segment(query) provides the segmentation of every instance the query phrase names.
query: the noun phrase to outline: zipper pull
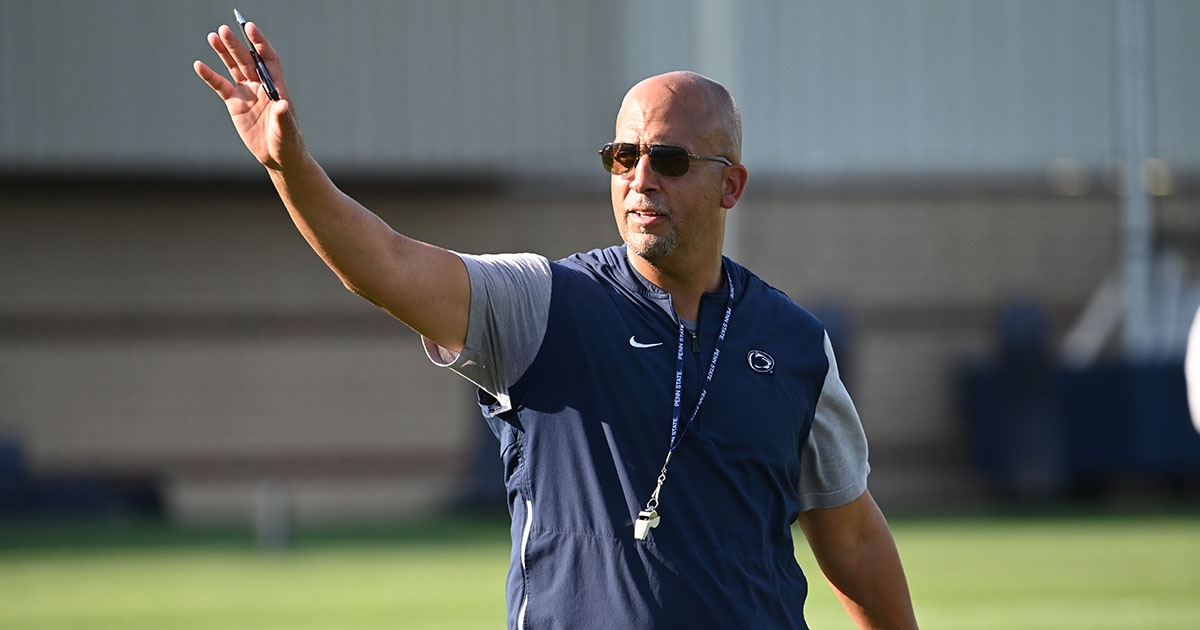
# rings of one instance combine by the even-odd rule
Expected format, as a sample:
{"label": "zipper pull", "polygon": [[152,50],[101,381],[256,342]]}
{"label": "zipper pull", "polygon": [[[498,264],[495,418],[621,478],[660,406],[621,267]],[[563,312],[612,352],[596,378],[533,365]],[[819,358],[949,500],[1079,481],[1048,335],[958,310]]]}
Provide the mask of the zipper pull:
{"label": "zipper pull", "polygon": [[694,331],[690,331],[692,343],[691,344],[693,353],[700,353],[700,347],[698,341],[697,333]]}

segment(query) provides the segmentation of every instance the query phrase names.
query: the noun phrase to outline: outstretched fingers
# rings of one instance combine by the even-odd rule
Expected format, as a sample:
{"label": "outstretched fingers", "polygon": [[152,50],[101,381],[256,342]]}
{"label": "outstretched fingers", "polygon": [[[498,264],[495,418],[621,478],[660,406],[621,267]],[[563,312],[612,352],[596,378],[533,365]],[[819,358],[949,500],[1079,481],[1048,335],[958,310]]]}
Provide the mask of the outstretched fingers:
{"label": "outstretched fingers", "polygon": [[[248,79],[240,67],[221,36],[217,33],[210,32],[207,36],[207,40],[210,46],[217,54],[227,69],[231,79],[235,84],[244,82]],[[219,33],[223,29],[228,30],[226,26],[218,29]]]}
{"label": "outstretched fingers", "polygon": [[257,81],[257,74],[254,61],[249,52],[231,28],[223,24],[218,30],[217,35],[225,54],[214,46],[214,49],[222,58],[236,82]]}
{"label": "outstretched fingers", "polygon": [[235,91],[234,85],[224,77],[213,70],[201,61],[196,60],[193,65],[194,70],[201,79],[205,81],[223,100],[227,100],[232,97]]}
{"label": "outstretched fingers", "polygon": [[287,99],[286,87],[280,62],[277,52],[254,22],[247,22],[246,33],[249,40],[265,63],[282,98]]}
{"label": "outstretched fingers", "polygon": [[257,51],[266,63],[278,63],[278,56],[276,51],[267,39],[263,33],[254,22],[247,22],[246,31],[248,37],[251,43],[255,46]]}

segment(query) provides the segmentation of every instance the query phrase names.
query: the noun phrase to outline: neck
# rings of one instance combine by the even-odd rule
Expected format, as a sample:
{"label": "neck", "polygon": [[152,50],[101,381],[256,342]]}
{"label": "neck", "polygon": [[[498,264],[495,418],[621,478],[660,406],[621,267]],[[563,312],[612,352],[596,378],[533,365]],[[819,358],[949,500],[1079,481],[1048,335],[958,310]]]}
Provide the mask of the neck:
{"label": "neck", "polygon": [[691,261],[674,265],[661,261],[651,262],[627,250],[628,258],[636,270],[652,283],[667,292],[672,297],[672,304],[677,317],[696,322],[698,318],[700,300],[703,294],[718,289],[723,282],[722,261],[720,252],[701,261]]}

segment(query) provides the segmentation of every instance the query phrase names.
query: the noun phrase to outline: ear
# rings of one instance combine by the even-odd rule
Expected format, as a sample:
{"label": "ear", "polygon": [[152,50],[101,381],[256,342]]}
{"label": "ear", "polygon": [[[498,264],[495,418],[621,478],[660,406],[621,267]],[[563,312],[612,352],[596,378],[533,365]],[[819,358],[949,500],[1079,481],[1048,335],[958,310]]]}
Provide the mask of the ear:
{"label": "ear", "polygon": [[723,183],[723,192],[721,200],[721,208],[730,209],[734,207],[744,192],[748,179],[748,171],[744,165],[738,164],[725,168]]}

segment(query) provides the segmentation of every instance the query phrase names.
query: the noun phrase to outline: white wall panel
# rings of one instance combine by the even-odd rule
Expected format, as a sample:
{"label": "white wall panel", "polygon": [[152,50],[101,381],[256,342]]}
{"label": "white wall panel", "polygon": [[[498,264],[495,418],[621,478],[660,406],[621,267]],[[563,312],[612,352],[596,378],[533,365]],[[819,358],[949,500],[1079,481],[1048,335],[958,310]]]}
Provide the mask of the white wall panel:
{"label": "white wall panel", "polygon": [[[420,174],[468,171],[518,175],[593,173],[595,147],[609,135],[623,90],[645,75],[677,68],[694,68],[731,86],[746,118],[746,159],[758,172],[798,173],[810,176],[882,173],[1031,172],[1062,156],[1102,168],[1113,155],[1113,3],[1090,0],[930,0],[762,1],[557,2],[553,0],[351,1],[238,0],[243,13],[258,21],[284,57],[289,82],[311,148],[331,170]],[[194,58],[217,64],[203,34],[232,18],[229,2],[0,0],[0,170],[8,173],[100,171],[246,172],[253,167],[218,102],[189,69]],[[1157,150],[1182,169],[1200,170],[1200,83],[1191,75],[1200,51],[1200,4],[1189,0],[1152,1],[1153,81]]]}
{"label": "white wall panel", "polygon": [[1200,3],[1193,0],[1159,0],[1153,4],[1152,25],[1153,32],[1154,96],[1152,103],[1157,133],[1154,151],[1181,165],[1194,169],[1200,166],[1200,78],[1196,69],[1200,61]]}
{"label": "white wall panel", "polygon": [[741,99],[746,109],[747,158],[782,166],[781,170],[823,174],[886,172],[1025,171],[1042,168],[1054,157],[1074,157],[1100,164],[1111,154],[1110,15],[1106,4],[1083,2],[961,2],[929,0],[895,3],[855,0],[841,3],[780,1],[750,17],[750,32],[742,37],[755,47],[746,70],[751,79]]}
{"label": "white wall panel", "polygon": [[[427,2],[246,0],[238,6],[248,18],[257,21],[283,55],[287,79],[311,147],[327,166],[337,169],[444,171],[448,170],[529,171],[536,161],[553,172],[595,169],[595,149],[610,132],[613,105],[600,97],[616,92],[603,45],[613,30],[605,24],[610,9],[596,3],[559,3],[548,0]],[[230,3],[213,1],[181,3],[129,0],[101,3],[44,0],[37,2],[4,0],[0,5],[0,82],[5,88],[0,104],[0,168],[13,172],[69,170],[241,170],[251,165],[218,101],[189,68],[193,58],[220,65],[203,38],[220,23],[233,23]]]}

